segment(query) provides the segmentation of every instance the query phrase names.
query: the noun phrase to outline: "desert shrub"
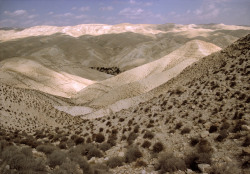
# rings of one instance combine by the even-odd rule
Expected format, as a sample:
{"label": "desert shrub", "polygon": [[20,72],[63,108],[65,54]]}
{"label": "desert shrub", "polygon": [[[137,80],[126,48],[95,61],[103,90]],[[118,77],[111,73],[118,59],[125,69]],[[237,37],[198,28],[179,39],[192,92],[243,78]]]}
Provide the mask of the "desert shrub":
{"label": "desert shrub", "polygon": [[144,148],[149,148],[151,146],[151,142],[150,142],[146,140],[145,140],[141,146]]}
{"label": "desert shrub", "polygon": [[112,136],[112,135],[108,137],[107,144],[108,142],[111,146],[115,146],[116,144],[117,136],[115,135]]}
{"label": "desert shrub", "polygon": [[147,128],[151,128],[154,127],[154,124],[150,123],[147,125]]}
{"label": "desert shrub", "polygon": [[247,136],[244,141],[242,145],[242,146],[246,147],[250,145],[250,136]]}
{"label": "desert shrub", "polygon": [[95,140],[97,143],[101,143],[105,140],[105,136],[101,133],[98,133],[95,138]]}
{"label": "desert shrub", "polygon": [[63,163],[62,162],[62,166],[61,164],[60,167],[54,170],[53,171],[54,174],[81,174],[82,172],[78,170],[78,167],[76,163],[72,161],[67,161]]}
{"label": "desert shrub", "polygon": [[136,167],[147,167],[147,163],[145,161],[141,160],[137,160],[135,166]]}
{"label": "desert shrub", "polygon": [[146,131],[143,137],[143,138],[147,138],[150,139],[154,138],[155,135],[153,135],[155,134],[150,131]]}
{"label": "desert shrub", "polygon": [[44,145],[40,145],[36,147],[36,149],[37,151],[45,153],[46,155],[50,154],[54,151],[58,149],[57,147],[51,144],[42,144]]}
{"label": "desert shrub", "polygon": [[46,171],[45,165],[44,161],[40,160],[37,160],[33,158],[32,152],[30,152],[31,148],[22,148],[20,151],[17,147],[13,146],[10,146],[5,149],[2,154],[2,159],[9,165],[11,169],[15,169],[21,172],[22,174],[25,171],[29,171],[33,173],[35,173],[31,171]]}
{"label": "desert shrub", "polygon": [[139,131],[139,127],[140,129],[139,125],[136,125],[134,129],[134,133],[138,133]]}
{"label": "desert shrub", "polygon": [[218,136],[217,136],[215,140],[219,142],[222,142],[228,135],[227,131],[226,130],[222,130],[222,132],[221,130]]}
{"label": "desert shrub", "polygon": [[25,147],[21,149],[21,154],[22,152],[25,156],[29,157],[32,157],[33,156],[32,149],[31,147]]}
{"label": "desert shrub", "polygon": [[128,135],[127,141],[129,145],[133,144],[134,140],[136,139],[138,135],[136,133],[132,132]]}
{"label": "desert shrub", "polygon": [[222,130],[230,128],[230,124],[226,121],[224,122],[223,123],[220,128]]}
{"label": "desert shrub", "polygon": [[69,155],[69,159],[72,161],[73,161],[78,164],[80,168],[84,171],[84,174],[93,174],[93,170],[85,158],[84,158],[78,153],[71,151],[70,150],[68,157]]}
{"label": "desert shrub", "polygon": [[0,156],[1,154],[6,147],[10,145],[9,144],[6,140],[0,140]]}
{"label": "desert shrub", "polygon": [[61,143],[57,146],[61,149],[67,149],[67,144],[64,142],[59,142]]}
{"label": "desert shrub", "polygon": [[158,153],[162,151],[163,151],[164,147],[164,145],[160,142],[158,142],[154,144],[153,147],[153,151],[154,153]]}
{"label": "desert shrub", "polygon": [[108,163],[106,163],[108,167],[113,168],[120,166],[124,165],[123,164],[123,158],[121,157],[112,157],[106,162]]}
{"label": "desert shrub", "polygon": [[96,163],[98,164],[94,164],[91,166],[93,169],[94,174],[110,174],[108,166],[103,163],[102,164],[100,163]]}
{"label": "desert shrub", "polygon": [[23,144],[27,145],[33,148],[35,148],[40,144],[32,137],[28,137],[26,138],[21,140],[20,143]]}
{"label": "desert shrub", "polygon": [[76,137],[74,141],[76,145],[81,144],[85,143],[84,142],[84,138],[80,137],[77,137],[77,139]]}
{"label": "desert shrub", "polygon": [[186,127],[182,129],[181,132],[182,136],[184,134],[186,134],[190,133],[191,129],[187,127]]}
{"label": "desert shrub", "polygon": [[213,165],[211,170],[210,173],[211,174],[238,174],[242,173],[241,171],[235,164],[231,163],[226,163],[222,165]]}
{"label": "desert shrub", "polygon": [[111,135],[115,135],[119,132],[118,131],[117,129],[112,129],[111,133],[113,134]]}
{"label": "desert shrub", "polygon": [[199,153],[209,153],[213,151],[213,150],[210,143],[205,139],[201,139],[198,144],[198,145],[197,149]]}
{"label": "desert shrub", "polygon": [[99,145],[99,149],[105,152],[106,151],[110,149],[111,147],[111,145],[109,143],[105,142],[103,142],[103,143]]}
{"label": "desert shrub", "polygon": [[182,122],[180,122],[176,124],[175,129],[179,129],[183,126]]}
{"label": "desert shrub", "polygon": [[237,122],[233,130],[234,133],[238,132],[242,130],[242,125],[247,125],[247,122],[242,120],[241,120],[237,121]]}
{"label": "desert shrub", "polygon": [[195,153],[190,154],[185,158],[185,162],[188,168],[193,169],[191,170],[196,171],[200,172],[199,167],[198,169],[198,164],[211,164],[211,154],[207,153],[199,153],[195,152]]}
{"label": "desert shrub", "polygon": [[91,144],[87,144],[83,146],[83,150],[82,154],[87,157],[88,160],[92,158],[93,157],[102,157],[103,155],[101,152],[95,145]]}
{"label": "desert shrub", "polygon": [[48,157],[48,162],[50,167],[54,167],[58,165],[60,165],[65,161],[67,156],[65,155],[67,154],[59,150],[56,150],[52,152]]}
{"label": "desert shrub", "polygon": [[216,125],[212,125],[211,127],[210,125],[209,132],[210,133],[212,133],[217,132],[218,128]]}
{"label": "desert shrub", "polygon": [[74,134],[70,137],[72,140],[75,140],[78,136]]}
{"label": "desert shrub", "polygon": [[122,135],[121,140],[122,141],[126,140],[127,139],[126,135]]}
{"label": "desert shrub", "polygon": [[18,153],[19,153],[19,151],[17,147],[15,146],[9,146],[5,148],[2,153],[1,156],[4,161],[7,161],[13,157],[11,156],[13,156]]}
{"label": "desert shrub", "polygon": [[199,143],[199,139],[197,138],[191,138],[190,145],[193,146],[194,146]]}
{"label": "desert shrub", "polygon": [[159,173],[162,173],[171,172],[171,173],[179,170],[184,171],[186,170],[186,165],[183,159],[175,157],[176,156],[172,156],[174,155],[172,154],[165,153],[159,158],[158,165],[156,165],[156,170],[159,170]]}
{"label": "desert shrub", "polygon": [[92,143],[92,140],[89,136],[86,141],[86,143]]}
{"label": "desert shrub", "polygon": [[128,147],[128,148],[125,154],[125,161],[126,163],[130,163],[135,161],[139,158],[142,157],[142,153],[141,152],[137,146],[132,146]]}
{"label": "desert shrub", "polygon": [[125,119],[123,118],[119,118],[119,122],[123,122]]}

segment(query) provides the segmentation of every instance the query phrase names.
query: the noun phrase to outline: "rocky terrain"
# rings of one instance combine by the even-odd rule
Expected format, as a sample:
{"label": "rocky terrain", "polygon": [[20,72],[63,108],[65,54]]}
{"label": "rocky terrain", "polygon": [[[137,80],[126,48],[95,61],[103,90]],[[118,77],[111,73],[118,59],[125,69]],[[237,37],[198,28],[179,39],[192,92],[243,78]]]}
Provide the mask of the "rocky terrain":
{"label": "rocky terrain", "polygon": [[[18,34],[13,34],[13,40],[0,43],[1,47],[0,79],[0,173],[74,173],[78,174],[111,173],[175,173],[244,174],[249,173],[250,150],[249,103],[249,79],[250,35],[245,36],[230,45],[232,41],[247,32],[246,28],[221,25],[184,25],[147,25],[147,30],[142,35],[152,39],[153,34],[166,35],[170,32],[177,31],[175,35],[177,39],[185,35],[185,39],[169,53],[163,51],[161,56],[141,66],[135,64],[126,71],[114,76],[91,69],[87,63],[81,71],[79,63],[74,63],[75,58],[69,59],[64,50],[59,62],[70,60],[67,68],[58,65],[52,56],[62,54],[54,49],[48,57],[47,52],[31,51],[24,57],[26,48],[22,48],[14,54],[21,54],[13,56],[12,49],[18,48],[19,37],[23,37],[25,29]],[[223,38],[227,38],[228,47],[218,45],[223,42]],[[211,39],[209,35],[213,32],[220,36]],[[71,70],[74,64],[78,64],[79,69]],[[93,72],[92,79],[84,71]],[[108,37],[108,35],[98,35],[92,37]],[[133,31],[132,35],[143,28]],[[123,24],[123,29],[130,24]],[[113,66],[124,70],[121,66]],[[6,32],[15,32],[10,29]]]}

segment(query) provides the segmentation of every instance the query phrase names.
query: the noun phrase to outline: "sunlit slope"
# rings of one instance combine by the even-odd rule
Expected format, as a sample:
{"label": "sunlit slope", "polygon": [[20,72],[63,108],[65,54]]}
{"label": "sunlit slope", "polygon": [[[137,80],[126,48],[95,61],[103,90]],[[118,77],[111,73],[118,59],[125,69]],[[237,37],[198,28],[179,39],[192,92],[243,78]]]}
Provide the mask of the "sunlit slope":
{"label": "sunlit slope", "polygon": [[58,72],[51,69],[47,68],[40,64],[34,61],[28,59],[17,57],[19,58],[13,58],[5,60],[0,62],[0,76],[1,82],[15,87],[20,87],[30,89],[35,89],[46,93],[60,96],[65,97],[71,97],[71,96],[87,86],[94,83],[93,81],[63,72]]}
{"label": "sunlit slope", "polygon": [[79,104],[89,103],[89,106],[98,108],[112,104],[120,100],[128,98],[145,93],[166,82],[177,75],[185,68],[193,63],[197,61],[201,58],[221,49],[220,48],[212,44],[197,40],[193,40],[180,47],[180,48],[158,60],[152,62],[127,71],[109,79],[94,84],[89,86],[81,91],[76,95],[76,102]]}

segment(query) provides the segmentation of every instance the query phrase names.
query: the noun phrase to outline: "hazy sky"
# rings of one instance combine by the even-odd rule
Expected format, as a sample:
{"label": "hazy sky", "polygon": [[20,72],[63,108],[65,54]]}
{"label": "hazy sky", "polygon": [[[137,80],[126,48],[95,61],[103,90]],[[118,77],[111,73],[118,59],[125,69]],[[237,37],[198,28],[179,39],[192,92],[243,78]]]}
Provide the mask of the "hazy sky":
{"label": "hazy sky", "polygon": [[161,24],[168,23],[189,24],[193,23],[196,24],[219,23],[239,25],[250,25],[250,0],[0,0],[0,27],[26,27],[38,25],[56,25],[58,26],[73,25],[88,23],[101,23],[108,24],[131,23],[138,23]]}

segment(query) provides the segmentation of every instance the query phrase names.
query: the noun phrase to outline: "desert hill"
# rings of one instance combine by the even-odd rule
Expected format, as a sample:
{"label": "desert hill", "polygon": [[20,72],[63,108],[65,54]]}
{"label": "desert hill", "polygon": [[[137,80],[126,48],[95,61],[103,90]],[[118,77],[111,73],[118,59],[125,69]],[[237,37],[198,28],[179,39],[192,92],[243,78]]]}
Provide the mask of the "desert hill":
{"label": "desert hill", "polygon": [[[116,102],[120,100],[133,97],[147,92],[166,82],[170,79],[177,75],[184,69],[188,66],[197,61],[203,57],[208,55],[221,49],[215,45],[211,44],[198,40],[194,40],[187,43],[171,53],[162,58],[155,61],[138,67],[122,73],[114,77],[108,79],[101,82],[96,83],[85,88],[76,95],[76,100],[77,104],[89,103],[89,106],[98,107],[107,106]],[[123,105],[119,107],[123,110]]]}
{"label": "desert hill", "polygon": [[[0,30],[0,61],[12,57],[23,57],[32,59],[46,66],[52,66],[65,72],[86,78],[85,73],[81,71],[81,67],[117,67],[124,71],[128,70],[152,61],[159,59],[177,49],[187,42],[196,39],[215,44],[220,47],[224,48],[239,38],[244,36],[250,32],[250,28],[246,26],[229,26],[220,24],[206,25],[179,25],[175,24],[155,25],[146,25],[122,24],[113,26],[102,24],[91,25],[83,24],[84,25],[62,27],[46,26],[40,26],[24,29],[20,31],[14,30]],[[106,77],[91,77],[91,80],[104,80]]]}
{"label": "desert hill", "polygon": [[[249,173],[249,107],[249,77],[250,35],[247,35],[221,51],[208,55],[211,52],[218,51],[220,48],[210,43],[196,40],[191,41],[170,54],[175,58],[181,53],[180,61],[187,59],[197,59],[189,66],[185,66],[182,71],[169,80],[160,82],[156,87],[144,94],[135,97],[148,99],[139,104],[118,112],[109,114],[100,118],[84,119],[78,116],[73,117],[67,113],[57,110],[54,106],[74,105],[71,100],[47,94],[36,90],[13,87],[1,82],[0,89],[1,100],[0,121],[1,127],[0,131],[1,145],[0,157],[2,161],[0,167],[1,173],[7,173],[19,171],[26,171],[51,173],[61,171],[79,173],[87,172],[92,174],[97,172],[104,173],[158,173],[172,172],[177,173],[183,172],[196,173]],[[152,62],[152,70],[140,80],[156,80],[146,77],[151,77],[168,69],[164,64],[159,70],[155,67],[158,63]],[[134,79],[128,76],[127,80],[133,82],[141,79],[134,75]],[[112,82],[112,78],[93,84],[97,86],[109,80]],[[22,164],[23,159],[33,161],[33,162]],[[24,150],[24,146],[33,148]],[[186,50],[197,50],[190,53]],[[200,58],[207,53],[208,57]],[[123,76],[125,72],[115,77]],[[107,89],[111,87],[102,85]],[[85,90],[93,86],[89,85]],[[177,61],[177,66],[181,64]]]}

